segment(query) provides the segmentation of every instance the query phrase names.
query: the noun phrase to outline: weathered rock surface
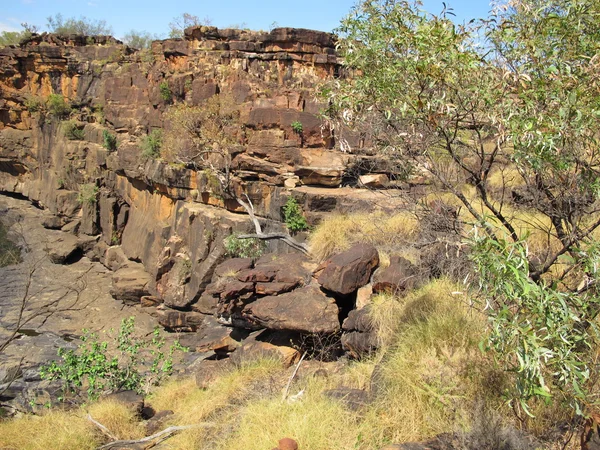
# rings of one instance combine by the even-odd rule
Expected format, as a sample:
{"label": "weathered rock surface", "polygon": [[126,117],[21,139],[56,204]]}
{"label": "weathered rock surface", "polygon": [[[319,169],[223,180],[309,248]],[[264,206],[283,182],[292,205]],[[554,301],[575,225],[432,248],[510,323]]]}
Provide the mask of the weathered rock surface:
{"label": "weathered rock surface", "polygon": [[53,263],[60,264],[66,262],[69,257],[73,255],[78,248],[78,238],[70,234],[58,231],[48,233],[44,246],[49,258]]}
{"label": "weathered rock surface", "polygon": [[368,283],[372,273],[379,263],[379,256],[377,251],[373,246],[366,244],[357,244],[348,250],[333,257],[323,264],[324,268],[318,278],[319,283],[326,289],[332,292],[343,295],[347,295],[357,291],[361,287]]}
{"label": "weathered rock surface", "polygon": [[292,330],[310,333],[336,333],[340,328],[338,313],[338,307],[333,299],[326,296],[315,284],[280,295],[263,297],[246,306],[242,312],[242,316],[250,322],[269,329],[280,330]]}
{"label": "weathered rock surface", "polygon": [[139,263],[130,263],[127,267],[120,268],[113,273],[111,293],[115,299],[125,302],[139,303],[141,298],[150,294],[149,288],[151,281],[151,276],[145,270],[143,265]]}
{"label": "weathered rock surface", "polygon": [[402,292],[407,291],[420,287],[423,281],[423,278],[416,267],[409,261],[404,258],[397,256],[390,257],[390,265],[386,268],[375,273],[373,281],[373,292],[378,293],[385,292],[393,294],[397,294]]}
{"label": "weathered rock surface", "polygon": [[231,318],[229,317],[239,318],[239,314],[245,305],[263,296],[276,296],[293,290],[309,283],[315,264],[302,254],[290,253],[281,255],[267,254],[258,259],[255,263],[249,258],[236,258],[228,260],[216,267],[212,281],[206,288],[196,304],[191,307],[195,310],[207,314],[216,314],[222,317]]}
{"label": "weathered rock surface", "polygon": [[349,313],[348,317],[344,320],[342,328],[344,332],[341,339],[343,348],[356,358],[360,358],[369,354],[377,348],[377,337],[374,325],[370,315],[371,306],[366,306],[359,310],[354,310]]}

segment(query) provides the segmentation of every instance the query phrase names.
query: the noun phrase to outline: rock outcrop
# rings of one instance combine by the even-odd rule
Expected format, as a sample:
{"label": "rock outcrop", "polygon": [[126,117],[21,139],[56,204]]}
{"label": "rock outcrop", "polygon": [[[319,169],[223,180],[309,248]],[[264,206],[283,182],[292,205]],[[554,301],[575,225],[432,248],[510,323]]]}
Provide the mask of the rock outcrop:
{"label": "rock outcrop", "polygon": [[[0,48],[0,191],[27,197],[48,212],[44,224],[53,233],[47,249],[54,263],[64,263],[83,255],[100,262],[112,271],[112,295],[118,301],[142,306],[169,330],[195,332],[189,343],[198,352],[274,352],[288,364],[295,361],[297,354],[269,341],[250,345],[241,341],[254,329],[301,334],[336,334],[356,301],[356,291],[368,282],[379,261],[376,249],[362,244],[331,259],[318,272],[316,263],[274,239],[268,242],[267,254],[260,258],[232,258],[223,240],[232,234],[253,232],[253,225],[237,197],[251,205],[262,228],[268,232],[286,232],[281,209],[293,195],[312,225],[327,213],[376,208],[379,188],[391,188],[389,169],[374,155],[346,151],[364,148],[366,140],[343,129],[334,129],[318,114],[326,105],[314,98],[316,85],[343,74],[336,52],[333,34],[301,29],[279,28],[267,33],[209,27],[187,28],[184,38],[155,41],[150,50],[136,51],[107,36],[35,35],[20,45]],[[194,159],[160,156],[142,149],[154,131],[174,126],[169,113],[183,107],[201,111],[217,104],[212,116],[222,127],[223,143],[213,135],[208,145],[216,154]],[[392,189],[386,193],[385,202],[391,210],[403,201]],[[347,327],[347,348],[355,349],[351,335],[365,331]],[[193,145],[182,138],[183,147]]]}

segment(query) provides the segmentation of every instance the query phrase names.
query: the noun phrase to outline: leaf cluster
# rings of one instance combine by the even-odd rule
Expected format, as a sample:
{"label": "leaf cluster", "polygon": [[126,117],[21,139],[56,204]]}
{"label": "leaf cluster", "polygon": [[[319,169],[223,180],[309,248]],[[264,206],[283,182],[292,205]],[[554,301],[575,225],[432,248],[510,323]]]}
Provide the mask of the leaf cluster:
{"label": "leaf cluster", "polygon": [[47,17],[47,27],[49,32],[59,34],[74,34],[87,36],[112,35],[113,32],[111,27],[107,24],[105,20],[93,20],[83,16],[78,19],[74,18],[65,18],[59,13],[54,16]]}
{"label": "leaf cluster", "polygon": [[130,317],[122,320],[118,334],[113,341],[100,341],[97,334],[85,330],[81,339],[82,343],[77,349],[58,349],[58,355],[62,361],[53,361],[41,369],[42,378],[52,380],[59,380],[65,382],[65,390],[73,392],[85,387],[89,399],[94,399],[104,393],[122,390],[133,390],[140,393],[147,392],[148,388],[161,382],[164,378],[172,373],[175,351],[186,351],[178,342],[165,349],[165,340],[159,329],[155,329],[150,339],[139,338],[134,335],[135,325],[134,317]]}
{"label": "leaf cluster", "polygon": [[308,224],[302,212],[302,210],[296,199],[294,197],[290,196],[283,207],[283,213],[284,221],[289,231],[293,233],[308,230],[309,228]]}
{"label": "leaf cluster", "polygon": [[116,151],[117,149],[117,136],[111,133],[107,130],[103,130],[103,147],[110,151]]}
{"label": "leaf cluster", "polygon": [[142,139],[141,143],[142,153],[142,157],[147,159],[149,158],[153,159],[157,158],[161,156],[161,151],[163,140],[163,135],[161,129],[154,129],[147,135]]}
{"label": "leaf cluster", "polygon": [[224,245],[228,256],[232,257],[247,258],[256,258],[261,256],[266,250],[266,244],[262,240],[255,238],[239,238],[238,235],[233,234],[224,239]]}
{"label": "leaf cluster", "polygon": [[63,119],[68,117],[71,113],[72,109],[69,103],[65,100],[63,96],[59,94],[50,94],[46,101],[46,108],[48,113],[55,117]]}

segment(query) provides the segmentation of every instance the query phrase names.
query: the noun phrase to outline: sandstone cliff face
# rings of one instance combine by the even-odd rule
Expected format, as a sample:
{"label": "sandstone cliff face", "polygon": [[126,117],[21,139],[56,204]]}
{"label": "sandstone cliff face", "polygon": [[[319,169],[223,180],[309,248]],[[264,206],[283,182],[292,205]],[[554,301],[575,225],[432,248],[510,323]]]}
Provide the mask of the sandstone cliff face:
{"label": "sandstone cliff face", "polygon": [[[332,34],[299,29],[281,28],[265,33],[206,27],[186,29],[185,38],[154,42],[150,51],[134,51],[110,37],[38,35],[18,47],[0,48],[0,191],[22,194],[72,223],[66,227],[90,235],[103,234],[94,254],[104,261],[108,247],[119,243],[125,258],[142,263],[152,280],[149,290],[176,307],[188,308],[199,297],[225,253],[223,239],[234,231],[251,231],[249,218],[235,200],[218,192],[207,168],[142,157],[140,143],[152,130],[165,127],[165,112],[174,105],[201,106],[218,94],[237,112],[238,121],[224,130],[234,145],[228,149],[231,191],[241,197],[247,195],[261,220],[272,230],[281,229],[281,208],[291,194],[295,196],[313,221],[321,214],[351,207],[373,207],[369,192],[348,198],[348,190],[338,188],[346,170],[355,162],[351,156],[336,149],[333,130],[318,117],[322,106],[314,97],[314,88],[319,82],[336,76],[339,69]],[[48,101],[58,93],[72,105],[69,121],[49,111]],[[105,147],[106,132],[117,136],[116,151]],[[68,133],[74,126],[79,133],[74,141]],[[178,277],[184,267],[187,276]]]}

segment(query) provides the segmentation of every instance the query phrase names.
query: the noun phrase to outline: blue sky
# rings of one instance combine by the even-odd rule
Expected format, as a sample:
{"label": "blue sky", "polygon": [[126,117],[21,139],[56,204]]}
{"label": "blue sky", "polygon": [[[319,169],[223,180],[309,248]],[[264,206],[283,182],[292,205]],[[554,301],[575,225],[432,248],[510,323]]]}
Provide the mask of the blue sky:
{"label": "blue sky", "polygon": [[[287,26],[329,31],[335,28],[356,2],[355,0],[228,0],[221,2],[213,0],[186,0],[170,2],[163,0],[0,0],[0,31],[13,31],[20,30],[20,23],[25,22],[39,26],[41,31],[45,31],[46,17],[61,13],[64,18],[84,16],[94,20],[104,20],[113,27],[115,37],[121,37],[130,30],[147,31],[166,36],[169,29],[168,25],[174,17],[186,12],[202,18],[209,17],[214,25],[220,28],[243,24],[246,28],[269,30],[275,22],[277,26]],[[489,0],[448,0],[447,2],[454,10],[459,21],[486,16],[489,9]],[[424,8],[431,13],[439,13],[442,8],[442,0],[424,0]]]}

